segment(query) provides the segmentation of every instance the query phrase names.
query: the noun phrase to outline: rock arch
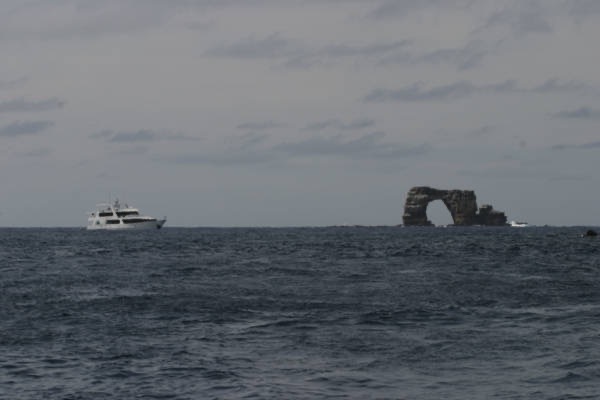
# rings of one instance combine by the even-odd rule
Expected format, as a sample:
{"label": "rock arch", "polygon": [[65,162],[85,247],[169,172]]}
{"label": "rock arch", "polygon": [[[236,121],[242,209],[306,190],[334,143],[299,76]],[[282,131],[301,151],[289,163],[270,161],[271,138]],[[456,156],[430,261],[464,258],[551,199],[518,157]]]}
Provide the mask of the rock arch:
{"label": "rock arch", "polygon": [[429,226],[433,225],[428,219],[426,211],[429,203],[436,200],[442,200],[449,211],[455,225],[467,226],[474,225],[488,225],[499,226],[506,225],[507,218],[503,212],[495,211],[491,205],[484,205],[478,209],[474,191],[470,190],[442,190],[424,186],[411,188],[408,192],[404,209],[403,222],[405,226]]}

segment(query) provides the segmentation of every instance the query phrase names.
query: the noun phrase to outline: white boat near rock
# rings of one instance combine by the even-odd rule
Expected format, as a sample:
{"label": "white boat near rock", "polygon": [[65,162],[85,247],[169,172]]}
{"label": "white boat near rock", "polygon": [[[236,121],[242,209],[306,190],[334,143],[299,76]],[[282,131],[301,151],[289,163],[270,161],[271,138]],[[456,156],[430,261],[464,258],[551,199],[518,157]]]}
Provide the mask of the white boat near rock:
{"label": "white boat near rock", "polygon": [[527,227],[530,225],[526,222],[518,221],[512,220],[514,221],[510,221],[510,226],[513,227]]}
{"label": "white boat near rock", "polygon": [[138,209],[130,206],[126,204],[122,207],[117,198],[113,204],[107,203],[102,203],[97,205],[97,210],[89,213],[87,228],[89,230],[139,230],[160,229],[166,221],[166,217],[159,219],[149,216],[141,215]]}

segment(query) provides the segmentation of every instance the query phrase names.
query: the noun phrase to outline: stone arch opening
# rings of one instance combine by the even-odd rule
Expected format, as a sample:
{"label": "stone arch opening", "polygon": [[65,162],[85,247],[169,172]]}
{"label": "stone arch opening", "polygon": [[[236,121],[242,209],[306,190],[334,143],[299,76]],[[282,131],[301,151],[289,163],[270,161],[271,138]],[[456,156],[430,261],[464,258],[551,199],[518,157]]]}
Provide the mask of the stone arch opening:
{"label": "stone arch opening", "polygon": [[451,212],[441,199],[437,200],[433,200],[429,202],[426,208],[426,215],[427,219],[431,222],[433,226],[445,226],[449,225],[454,224],[454,221]]}

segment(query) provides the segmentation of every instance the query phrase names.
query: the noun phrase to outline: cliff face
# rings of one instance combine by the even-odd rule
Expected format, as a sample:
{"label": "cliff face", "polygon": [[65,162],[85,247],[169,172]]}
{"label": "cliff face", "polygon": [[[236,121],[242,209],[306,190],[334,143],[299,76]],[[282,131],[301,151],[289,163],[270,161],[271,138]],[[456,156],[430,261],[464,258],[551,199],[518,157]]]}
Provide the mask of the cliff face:
{"label": "cliff face", "polygon": [[491,205],[485,205],[477,209],[476,197],[474,191],[468,190],[441,190],[423,186],[421,187],[414,187],[408,192],[404,209],[403,222],[405,226],[430,226],[433,224],[428,220],[426,212],[428,204],[432,201],[441,200],[449,210],[455,225],[467,226],[474,225],[486,225],[499,226],[506,225],[507,219],[503,212],[495,211]]}
{"label": "cliff face", "polygon": [[501,212],[493,209],[492,205],[484,205],[479,208],[478,216],[478,224],[481,225],[498,226],[502,226],[507,225],[507,218],[504,212]]}

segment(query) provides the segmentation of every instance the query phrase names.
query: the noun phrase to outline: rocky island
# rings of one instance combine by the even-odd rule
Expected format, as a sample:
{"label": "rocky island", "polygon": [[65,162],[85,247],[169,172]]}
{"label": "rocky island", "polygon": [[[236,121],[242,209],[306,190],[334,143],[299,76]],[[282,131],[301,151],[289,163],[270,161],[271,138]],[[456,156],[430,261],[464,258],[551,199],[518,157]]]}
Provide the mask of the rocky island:
{"label": "rocky island", "polygon": [[455,225],[462,226],[482,225],[491,226],[507,226],[507,218],[504,212],[497,211],[490,205],[483,205],[478,208],[474,191],[470,190],[442,190],[424,186],[412,187],[408,192],[404,208],[403,223],[406,226],[431,226],[433,225],[427,216],[426,211],[429,203],[436,200],[442,200],[449,211]]}

